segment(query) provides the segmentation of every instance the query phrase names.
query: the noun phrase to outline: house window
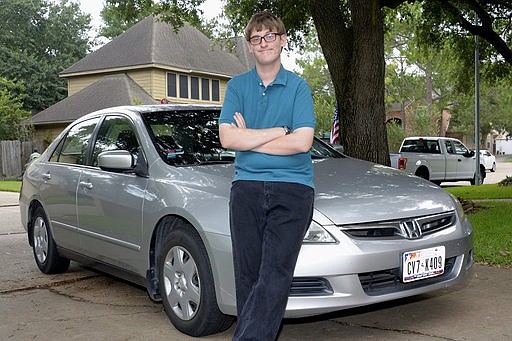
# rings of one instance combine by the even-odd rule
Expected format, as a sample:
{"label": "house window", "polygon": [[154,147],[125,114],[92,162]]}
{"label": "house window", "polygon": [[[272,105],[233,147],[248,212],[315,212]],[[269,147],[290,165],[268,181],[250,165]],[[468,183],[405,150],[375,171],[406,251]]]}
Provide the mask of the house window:
{"label": "house window", "polygon": [[212,101],[220,101],[220,91],[219,80],[212,80]]}
{"label": "house window", "polygon": [[191,84],[191,99],[194,99],[199,100],[199,78],[197,77],[192,77],[190,78]]}
{"label": "house window", "polygon": [[201,80],[202,90],[202,100],[210,100],[210,80],[206,78],[202,78]]}
{"label": "house window", "polygon": [[188,77],[185,75],[179,75],[179,88],[180,98],[188,98]]}
{"label": "house window", "polygon": [[220,102],[220,80],[216,79],[204,78],[184,74],[172,73],[167,73],[167,97],[184,99]]}
{"label": "house window", "polygon": [[172,73],[168,73],[167,76],[167,96],[170,97],[177,97],[176,78],[176,74]]}

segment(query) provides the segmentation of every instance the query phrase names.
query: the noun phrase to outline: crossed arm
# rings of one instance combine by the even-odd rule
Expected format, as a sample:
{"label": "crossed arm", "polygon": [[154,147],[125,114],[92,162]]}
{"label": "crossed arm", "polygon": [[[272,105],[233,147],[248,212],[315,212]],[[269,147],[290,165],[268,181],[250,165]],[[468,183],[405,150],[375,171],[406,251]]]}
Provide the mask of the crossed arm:
{"label": "crossed arm", "polygon": [[311,148],[314,134],[314,129],[309,127],[298,128],[286,136],[284,127],[277,127],[262,129],[250,129],[246,127],[245,121],[240,113],[235,113],[234,118],[236,123],[229,124],[225,123],[221,124],[219,128],[220,141],[224,148],[241,151],[252,151],[274,155],[289,155],[306,152]]}

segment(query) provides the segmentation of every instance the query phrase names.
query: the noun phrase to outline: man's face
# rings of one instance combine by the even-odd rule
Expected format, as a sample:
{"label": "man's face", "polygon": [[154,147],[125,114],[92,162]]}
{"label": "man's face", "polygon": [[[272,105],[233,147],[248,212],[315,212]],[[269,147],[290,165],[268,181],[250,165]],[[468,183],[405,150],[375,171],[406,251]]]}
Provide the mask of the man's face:
{"label": "man's face", "polygon": [[[264,29],[260,31],[253,30],[250,37],[257,41],[259,36],[261,41],[259,43],[249,42],[249,50],[253,53],[258,64],[263,65],[270,65],[274,63],[279,62],[280,64],[280,56],[282,49],[286,43],[286,35],[282,34],[277,34],[276,30]],[[275,38],[275,40],[271,40]]]}

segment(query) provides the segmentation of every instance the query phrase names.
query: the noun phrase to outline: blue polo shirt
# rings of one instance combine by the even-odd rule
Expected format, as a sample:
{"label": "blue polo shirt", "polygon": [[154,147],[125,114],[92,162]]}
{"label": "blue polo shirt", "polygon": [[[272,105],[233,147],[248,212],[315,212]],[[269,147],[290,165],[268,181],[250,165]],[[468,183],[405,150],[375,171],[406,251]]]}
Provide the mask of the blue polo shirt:
{"label": "blue polo shirt", "polygon": [[[310,90],[305,80],[281,66],[279,73],[274,81],[265,87],[255,68],[235,77],[228,82],[224,102],[218,124],[227,123],[235,123],[233,116],[238,111],[243,115],[247,128],[258,129],[286,126],[290,127],[292,131],[302,127],[315,127],[315,119],[313,102]],[[300,183],[314,188],[313,181],[313,170],[310,152],[283,156],[247,151],[236,151],[235,174],[233,181],[240,180],[250,180]]]}

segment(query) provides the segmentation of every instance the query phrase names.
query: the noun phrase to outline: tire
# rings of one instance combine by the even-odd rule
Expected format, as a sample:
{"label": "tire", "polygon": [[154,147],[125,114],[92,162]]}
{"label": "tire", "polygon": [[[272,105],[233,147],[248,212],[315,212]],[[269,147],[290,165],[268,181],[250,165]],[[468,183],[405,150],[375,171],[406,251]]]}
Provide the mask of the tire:
{"label": "tire", "polygon": [[[482,165],[480,168],[479,185],[483,184],[484,183],[484,179],[486,176],[485,168]],[[470,180],[470,184],[473,185],[477,184],[476,183],[476,173],[474,178]]]}
{"label": "tire", "polygon": [[416,171],[415,175],[426,180],[429,180],[429,173],[427,168],[421,167]]}
{"label": "tire", "polygon": [[490,171],[493,172],[497,171],[496,170],[496,163],[493,163],[493,164]]}
{"label": "tire", "polygon": [[158,269],[159,273],[159,289],[166,314],[174,326],[181,332],[194,337],[203,336],[221,332],[227,329],[232,325],[234,318],[221,312],[217,304],[210,263],[204,246],[200,237],[193,228],[182,223],[181,225],[170,232],[161,250]]}
{"label": "tire", "polygon": [[32,221],[31,243],[35,260],[40,271],[46,274],[55,274],[65,272],[69,268],[70,260],[60,256],[57,250],[57,246],[50,231],[48,220],[43,209],[40,206],[35,209]]}

